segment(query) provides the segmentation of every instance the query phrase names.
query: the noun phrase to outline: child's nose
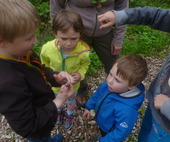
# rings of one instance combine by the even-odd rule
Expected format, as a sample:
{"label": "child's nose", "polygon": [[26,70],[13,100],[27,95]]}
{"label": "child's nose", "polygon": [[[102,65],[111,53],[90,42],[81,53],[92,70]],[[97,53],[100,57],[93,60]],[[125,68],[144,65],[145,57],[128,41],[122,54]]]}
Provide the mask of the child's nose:
{"label": "child's nose", "polygon": [[66,42],[67,45],[71,45],[71,40],[67,40],[67,44]]}
{"label": "child's nose", "polygon": [[112,82],[112,78],[110,77],[108,77],[107,80],[110,85]]}

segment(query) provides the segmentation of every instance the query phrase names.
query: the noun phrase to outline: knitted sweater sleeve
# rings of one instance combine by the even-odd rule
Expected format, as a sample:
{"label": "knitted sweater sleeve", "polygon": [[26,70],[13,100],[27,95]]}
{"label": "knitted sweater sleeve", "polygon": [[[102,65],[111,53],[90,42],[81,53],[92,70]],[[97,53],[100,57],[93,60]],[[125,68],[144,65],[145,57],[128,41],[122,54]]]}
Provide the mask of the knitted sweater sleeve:
{"label": "knitted sweater sleeve", "polygon": [[[117,27],[113,30],[113,34],[114,36],[112,42],[114,45],[122,46],[122,42],[124,37],[125,31],[126,26],[124,25],[120,25],[122,26]],[[128,8],[129,3],[128,0],[115,0],[115,5],[114,10],[118,10],[117,11],[127,8]]]}
{"label": "knitted sweater sleeve", "polygon": [[169,110],[170,104],[170,99],[168,99],[163,105],[160,110],[163,115],[169,120],[170,120],[170,108]]}
{"label": "knitted sweater sleeve", "polygon": [[170,32],[170,14],[170,10],[168,9],[164,9],[152,7],[142,7],[144,8],[139,7],[137,8],[133,8],[127,9],[120,11],[114,11],[114,12],[116,16],[116,26],[127,24],[145,25],[149,25],[151,28],[167,32]]}

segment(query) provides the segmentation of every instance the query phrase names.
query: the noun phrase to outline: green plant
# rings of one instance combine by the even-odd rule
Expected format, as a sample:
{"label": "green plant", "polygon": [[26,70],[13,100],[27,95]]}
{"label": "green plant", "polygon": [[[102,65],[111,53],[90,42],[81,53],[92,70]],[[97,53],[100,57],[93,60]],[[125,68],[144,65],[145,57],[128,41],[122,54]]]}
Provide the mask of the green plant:
{"label": "green plant", "polygon": [[128,1],[130,2],[129,6],[130,5],[129,7],[140,7],[138,6],[142,7],[146,5],[147,5],[147,1],[143,0],[132,0]]}
{"label": "green plant", "polygon": [[43,34],[42,36],[38,30],[37,33],[38,43],[34,46],[33,50],[39,55],[40,55],[40,52],[43,45],[44,44],[49,41],[54,39],[56,37],[52,34],[49,34],[44,36]]}
{"label": "green plant", "polygon": [[164,32],[163,32],[156,30],[148,28],[150,27],[144,26],[140,26],[128,25],[127,27],[127,31],[124,40],[122,52],[122,55],[131,54],[137,54],[145,56],[154,56],[152,55],[161,56],[164,54],[166,56],[168,55],[163,52],[168,49],[167,48],[170,42],[170,35]]}
{"label": "green plant", "polygon": [[36,8],[37,9],[41,19],[41,25],[40,30],[42,31],[48,28],[50,24],[50,15],[49,17],[50,13],[49,15],[50,11],[49,6],[49,1],[47,0],[29,0]]}
{"label": "green plant", "polygon": [[6,135],[10,135],[11,133],[11,131],[6,131],[5,133]]}
{"label": "green plant", "polygon": [[13,136],[10,140],[11,142],[15,142],[15,138]]}
{"label": "green plant", "polygon": [[95,76],[93,77],[98,76],[98,74],[102,72],[101,67],[102,69],[102,63],[99,59],[97,55],[94,51],[95,50],[91,49],[90,58],[91,62],[88,70],[86,75],[89,76]]}

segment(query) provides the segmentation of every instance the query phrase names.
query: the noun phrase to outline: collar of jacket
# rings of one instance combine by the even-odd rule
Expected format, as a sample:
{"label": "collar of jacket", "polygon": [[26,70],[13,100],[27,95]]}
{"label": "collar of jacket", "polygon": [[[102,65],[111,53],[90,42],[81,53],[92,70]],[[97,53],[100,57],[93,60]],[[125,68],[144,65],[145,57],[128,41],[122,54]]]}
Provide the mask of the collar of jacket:
{"label": "collar of jacket", "polygon": [[[68,55],[71,56],[76,56],[81,54],[90,50],[90,48],[88,44],[81,40],[79,40],[77,45],[73,51]],[[59,45],[58,44],[59,40],[57,38],[54,42],[54,43],[56,47],[59,51],[61,50],[61,46]],[[82,46],[83,44],[85,48],[86,46],[86,49],[80,50],[77,48],[81,45],[79,45],[81,42]],[[73,54],[72,55],[72,53],[73,53]]]}
{"label": "collar of jacket", "polygon": [[[42,66],[40,62],[39,64],[39,62],[35,60],[31,60],[30,58],[33,53],[31,50],[26,56],[22,56],[17,59],[5,56],[0,56],[0,59],[13,63],[23,63],[29,66],[37,69],[41,74],[46,81],[46,77],[43,71],[43,67]],[[33,63],[37,65],[37,66],[30,64]]]}
{"label": "collar of jacket", "polygon": [[137,88],[135,88],[124,93],[119,94],[119,96],[123,97],[128,98],[134,97],[140,94],[142,91],[136,87]]}
{"label": "collar of jacket", "polygon": [[32,55],[32,51],[31,51],[25,56],[21,56],[17,59],[5,56],[0,56],[1,59],[12,61],[24,63],[30,65],[31,65],[30,62],[30,56]]}

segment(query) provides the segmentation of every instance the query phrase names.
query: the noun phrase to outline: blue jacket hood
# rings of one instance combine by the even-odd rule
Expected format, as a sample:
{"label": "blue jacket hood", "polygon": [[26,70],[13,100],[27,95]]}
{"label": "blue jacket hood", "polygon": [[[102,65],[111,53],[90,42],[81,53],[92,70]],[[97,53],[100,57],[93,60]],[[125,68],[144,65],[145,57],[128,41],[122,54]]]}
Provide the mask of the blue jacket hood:
{"label": "blue jacket hood", "polygon": [[141,105],[141,101],[145,100],[144,99],[144,92],[145,88],[143,84],[140,84],[135,88],[127,92],[120,94],[112,92],[110,92],[109,88],[108,90],[108,86],[107,82],[104,82],[101,86],[101,90],[99,91],[104,92],[106,92],[106,94],[108,93],[110,94],[109,97],[110,95],[109,99],[114,99],[121,102],[121,103],[125,103],[127,105],[132,107],[136,109],[140,109],[139,108]]}

